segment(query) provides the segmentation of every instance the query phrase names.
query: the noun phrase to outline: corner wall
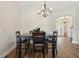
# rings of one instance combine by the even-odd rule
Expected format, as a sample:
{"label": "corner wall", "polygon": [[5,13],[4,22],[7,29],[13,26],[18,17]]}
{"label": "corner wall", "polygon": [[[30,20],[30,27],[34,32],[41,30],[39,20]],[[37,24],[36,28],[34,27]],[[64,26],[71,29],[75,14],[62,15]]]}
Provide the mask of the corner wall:
{"label": "corner wall", "polygon": [[0,57],[5,57],[10,51],[16,47],[16,40],[15,31],[16,31],[19,24],[19,18],[20,14],[18,13],[20,13],[17,5],[16,2],[11,2],[7,1],[1,2],[0,0]]}

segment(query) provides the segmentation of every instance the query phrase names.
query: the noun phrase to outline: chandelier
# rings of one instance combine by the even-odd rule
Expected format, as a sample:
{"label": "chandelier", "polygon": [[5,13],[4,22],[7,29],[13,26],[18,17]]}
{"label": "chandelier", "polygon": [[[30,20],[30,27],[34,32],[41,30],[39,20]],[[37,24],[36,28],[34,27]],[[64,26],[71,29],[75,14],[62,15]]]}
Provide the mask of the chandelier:
{"label": "chandelier", "polygon": [[46,6],[46,1],[44,1],[44,5],[41,10],[38,11],[38,14],[40,14],[45,17],[49,15],[49,13],[52,13],[52,8],[48,9]]}

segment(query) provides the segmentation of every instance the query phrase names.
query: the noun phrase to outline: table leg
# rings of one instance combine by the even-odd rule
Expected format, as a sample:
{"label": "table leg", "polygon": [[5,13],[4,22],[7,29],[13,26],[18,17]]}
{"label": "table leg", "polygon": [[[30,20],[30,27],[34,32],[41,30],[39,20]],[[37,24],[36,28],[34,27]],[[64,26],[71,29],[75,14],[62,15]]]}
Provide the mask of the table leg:
{"label": "table leg", "polygon": [[21,58],[21,39],[19,40],[20,42],[19,41],[18,51],[18,58]]}
{"label": "table leg", "polygon": [[55,50],[53,42],[52,44],[52,56],[54,59],[55,55]]}
{"label": "table leg", "polygon": [[55,47],[54,36],[52,39],[52,56],[54,59],[55,55],[55,49],[54,45]]}

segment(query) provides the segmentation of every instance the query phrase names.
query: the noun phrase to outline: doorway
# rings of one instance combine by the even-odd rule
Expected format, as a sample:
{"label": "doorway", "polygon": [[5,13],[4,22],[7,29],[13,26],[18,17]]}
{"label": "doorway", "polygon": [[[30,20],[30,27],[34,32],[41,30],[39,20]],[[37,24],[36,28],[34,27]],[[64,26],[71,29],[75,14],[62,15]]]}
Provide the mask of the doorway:
{"label": "doorway", "polygon": [[58,31],[58,36],[63,37],[70,38],[68,39],[72,40],[72,28],[73,30],[72,21],[72,16],[60,16],[62,17],[58,17],[56,20],[56,28]]}

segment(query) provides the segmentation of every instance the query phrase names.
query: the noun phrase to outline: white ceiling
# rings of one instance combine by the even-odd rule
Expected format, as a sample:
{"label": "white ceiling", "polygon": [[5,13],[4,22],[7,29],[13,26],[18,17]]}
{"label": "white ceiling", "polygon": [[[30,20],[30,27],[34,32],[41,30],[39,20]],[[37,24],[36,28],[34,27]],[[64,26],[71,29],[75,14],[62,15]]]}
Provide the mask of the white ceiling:
{"label": "white ceiling", "polygon": [[[62,10],[70,8],[79,7],[79,1],[49,1],[45,2],[47,3],[47,8],[53,8],[53,12],[58,12]],[[42,8],[40,7],[42,7],[44,2],[42,1],[19,1],[17,2],[21,9],[26,9],[27,10],[31,9],[34,10],[32,9],[38,10]]]}

